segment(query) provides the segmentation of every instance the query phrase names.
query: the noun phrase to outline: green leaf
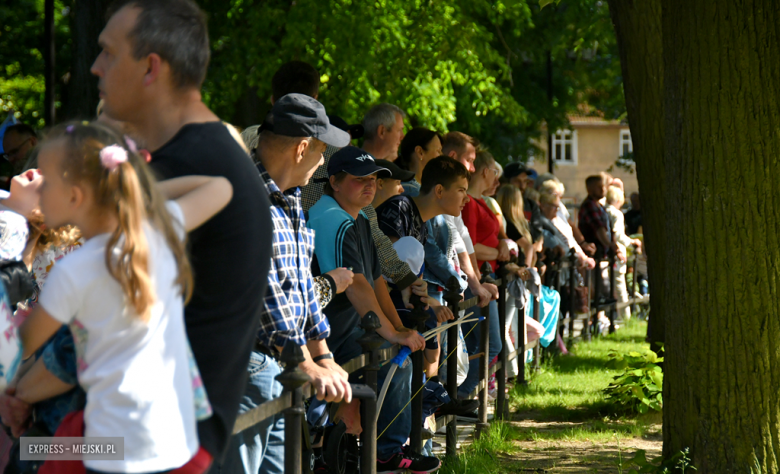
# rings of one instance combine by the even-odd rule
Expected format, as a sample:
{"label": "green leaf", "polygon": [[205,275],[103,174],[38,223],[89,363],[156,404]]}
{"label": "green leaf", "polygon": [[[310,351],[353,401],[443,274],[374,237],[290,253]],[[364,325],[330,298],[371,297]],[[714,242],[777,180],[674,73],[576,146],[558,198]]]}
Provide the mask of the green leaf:
{"label": "green leaf", "polygon": [[541,8],[543,8],[555,2],[557,4],[559,0],[539,0],[540,9]]}
{"label": "green leaf", "polygon": [[641,467],[646,465],[649,463],[648,462],[646,458],[646,451],[641,449],[636,451],[633,458],[630,459],[629,462]]}

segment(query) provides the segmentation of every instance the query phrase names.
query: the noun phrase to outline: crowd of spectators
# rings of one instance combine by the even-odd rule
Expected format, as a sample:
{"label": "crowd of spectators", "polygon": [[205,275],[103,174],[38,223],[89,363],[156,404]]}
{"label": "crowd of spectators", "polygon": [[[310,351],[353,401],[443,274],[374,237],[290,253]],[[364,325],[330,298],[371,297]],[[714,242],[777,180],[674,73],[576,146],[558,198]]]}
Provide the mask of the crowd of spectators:
{"label": "crowd of spectators", "polygon": [[[500,265],[538,291],[552,285],[546,272],[573,251],[579,270],[605,274],[609,252],[617,256],[617,289],[601,280],[599,300],[626,299],[626,249],[641,247],[641,241],[627,236],[642,228],[638,194],[630,196],[633,208],[624,217],[622,183],[604,174],[587,178],[588,195],[575,219],[563,203],[564,187],[557,178],[513,161],[503,168],[476,138],[455,130],[444,134],[419,126],[405,133],[405,111],[385,102],[367,109],[361,125],[328,114],[319,100],[319,74],[313,66],[296,60],[282,65],[272,79],[271,108],[264,120],[239,134],[204,105],[200,93],[210,56],[205,14],[190,0],[119,0],[112,5],[91,72],[97,76],[101,105],[96,121],[67,123],[41,134],[21,123],[5,129],[0,182],[9,192],[0,197],[0,252],[5,285],[0,300],[8,346],[0,349],[5,393],[0,398],[0,417],[10,436],[3,444],[8,473],[35,472],[41,465],[19,459],[19,436],[124,436],[124,461],[85,460],[77,472],[283,473],[285,418],[277,414],[233,436],[236,416],[281,395],[279,360],[286,345],[300,346],[303,358],[299,366],[317,393],[307,408],[316,450],[322,447],[322,419],[344,423],[349,433],[361,432],[359,404],[350,390],[361,374],[348,374],[341,366],[362,353],[360,320],[370,311],[378,316],[386,348],[396,344],[422,352],[433,411],[476,420],[476,402],[468,398],[478,384],[478,365],[465,362],[456,395],[444,392],[439,369],[448,354],[438,336],[426,340],[414,329],[409,312],[424,309],[429,330],[457,318],[442,297],[453,276],[464,298],[479,301],[466,315],[488,308],[489,347],[481,347],[475,320],[458,325],[465,351],[495,359],[504,345],[522,347],[521,334],[540,339],[547,328],[530,318],[525,284],[509,296],[510,312],[519,311],[529,329],[500,334],[497,286],[483,281],[483,270],[495,277]],[[378,416],[377,472],[434,472],[442,465],[427,442],[423,454],[406,447],[411,429],[411,366],[400,366],[393,376],[388,363],[378,373],[380,387],[387,379],[390,392]],[[560,272],[564,285],[580,285]],[[327,469],[320,450],[316,468]]]}

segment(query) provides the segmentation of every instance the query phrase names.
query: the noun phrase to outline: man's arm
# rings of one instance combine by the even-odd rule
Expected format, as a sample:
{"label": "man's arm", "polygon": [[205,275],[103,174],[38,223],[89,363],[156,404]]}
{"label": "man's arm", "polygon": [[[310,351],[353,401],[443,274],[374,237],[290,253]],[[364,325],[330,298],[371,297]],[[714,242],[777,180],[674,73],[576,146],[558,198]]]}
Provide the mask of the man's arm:
{"label": "man's arm", "polygon": [[606,248],[611,248],[614,244],[607,235],[607,229],[604,227],[599,227],[596,233],[597,237],[602,245]]}
{"label": "man's arm", "polygon": [[406,263],[399,259],[390,239],[380,230],[375,209],[370,205],[362,209],[368,218],[371,229],[372,235],[379,257],[382,270],[382,274],[387,276],[392,279],[398,288],[402,290],[416,282],[417,278]]}
{"label": "man's arm", "polygon": [[396,327],[403,327],[395,311],[390,316],[395,318],[392,322],[382,309],[374,289],[363,274],[355,274],[353,283],[346,291],[346,295],[355,309],[361,317],[372,311],[379,317],[381,326],[377,331],[383,338],[390,342],[408,346],[414,351],[418,350],[423,348],[425,343],[422,337],[415,332],[404,331],[400,332],[396,330]]}
{"label": "man's arm", "polygon": [[461,268],[466,275],[468,286],[474,295],[479,297],[479,307],[487,306],[491,299],[498,299],[498,291],[496,285],[480,283],[480,276],[476,273],[472,264],[472,257],[475,265],[476,259],[473,254],[459,253],[458,257],[461,264]]}

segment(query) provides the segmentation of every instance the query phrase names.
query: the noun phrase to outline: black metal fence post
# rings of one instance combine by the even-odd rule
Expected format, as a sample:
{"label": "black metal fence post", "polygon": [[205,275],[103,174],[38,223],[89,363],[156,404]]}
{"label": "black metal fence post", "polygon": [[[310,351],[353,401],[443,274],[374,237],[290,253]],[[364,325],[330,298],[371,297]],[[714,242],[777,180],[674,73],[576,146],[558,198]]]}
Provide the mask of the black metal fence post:
{"label": "black metal fence post", "polygon": [[[533,297],[533,319],[540,323],[541,323],[540,313],[541,315],[541,301],[542,285],[538,289],[538,294]],[[534,347],[533,352],[534,357],[533,366],[534,371],[538,371],[540,368],[541,346],[541,341],[537,339],[537,343]],[[537,259],[536,268],[537,272],[541,275],[541,269],[542,263],[540,258]]]}
{"label": "black metal fence post", "polygon": [[632,282],[631,289],[629,297],[632,302],[631,307],[631,312],[632,318],[636,313],[636,307],[635,298],[638,281],[637,265],[639,256],[639,252],[637,248],[635,248],[634,255],[634,259],[632,267]]}
{"label": "black metal fence post", "polygon": [[610,249],[608,262],[609,268],[609,300],[613,302],[608,311],[608,317],[610,322],[609,333],[611,334],[615,332],[615,324],[617,313],[616,305],[614,303],[616,300],[617,293],[616,288],[616,276],[615,271],[616,255],[615,251],[611,250]]}
{"label": "black metal fence post", "polygon": [[[447,359],[447,390],[451,399],[458,400],[457,363],[458,339],[458,325],[453,325],[447,331],[447,354],[443,354]],[[453,276],[447,281],[446,291],[443,296],[448,306],[454,314],[456,321],[459,317],[458,305],[462,298],[460,292],[460,284],[457,277]],[[457,417],[452,416],[450,421],[447,425],[446,432],[446,457],[455,457],[457,444]]]}
{"label": "black metal fence post", "polygon": [[506,401],[506,375],[509,362],[508,359],[508,353],[506,341],[507,327],[507,320],[506,316],[507,306],[507,281],[509,273],[506,268],[506,263],[499,263],[498,275],[501,280],[499,288],[498,310],[501,339],[503,342],[501,350],[498,358],[500,366],[496,373],[497,385],[497,394],[495,414],[497,419],[508,419],[509,415],[508,407]]}
{"label": "black metal fence post", "polygon": [[301,347],[296,344],[289,343],[284,346],[280,359],[286,368],[276,378],[287,392],[291,392],[292,400],[292,406],[284,411],[285,421],[285,473],[300,474],[302,470],[302,425],[305,413],[303,403],[302,385],[308,381],[309,377],[298,368],[299,364],[305,361]]}
{"label": "black metal fence post", "polygon": [[592,318],[595,317],[597,318],[598,312],[593,315],[590,314],[593,307],[593,302],[596,297],[593,293],[597,293],[597,287],[593,288],[597,285],[599,278],[596,278],[596,272],[600,272],[600,259],[595,258],[596,265],[593,270],[588,270],[587,276],[588,280],[588,316],[585,322],[585,329],[587,329],[585,340],[590,342],[592,334]]}
{"label": "black metal fence post", "polygon": [[[479,377],[481,388],[478,394],[479,405],[478,412],[478,420],[476,424],[476,434],[478,436],[489,427],[487,420],[489,365],[490,361],[489,352],[489,345],[490,341],[489,334],[490,317],[489,310],[489,305],[481,308],[481,315],[484,319],[479,323],[480,329],[480,346],[482,355],[479,361]],[[495,281],[489,276],[493,269],[488,262],[485,262],[481,268],[482,276],[481,283],[494,283]]]}
{"label": "black metal fence post", "polygon": [[[368,362],[364,369],[364,377],[366,385],[372,389],[376,395],[378,391],[377,382],[377,375],[380,368],[378,350],[385,341],[375,333],[381,327],[381,323],[377,315],[370,311],[361,320],[360,327],[364,330],[364,334],[357,341],[363,349],[364,354],[368,355]],[[377,434],[377,402],[376,398],[361,400],[362,414],[362,424],[363,430],[360,436],[361,444],[361,474],[376,474],[376,466],[377,452],[376,448]]]}
{"label": "black metal fence post", "polygon": [[525,317],[526,307],[519,308],[516,314],[518,331],[518,346],[519,350],[517,359],[518,367],[518,375],[516,384],[524,386],[529,386],[525,376],[526,362],[526,355],[525,346],[527,335],[527,328],[525,322]]}
{"label": "black metal fence post", "polygon": [[578,279],[577,278],[577,256],[575,251],[572,248],[569,253],[569,262],[570,266],[569,271],[569,302],[570,300],[569,309],[569,338],[570,342],[574,340],[574,329],[576,317],[576,309],[578,305],[577,290]]}
{"label": "black metal fence post", "polygon": [[[410,447],[415,454],[421,454],[423,445],[422,436],[423,412],[423,397],[422,393],[423,379],[424,349],[412,353],[413,372],[411,390],[412,394],[418,394],[411,401],[411,406],[412,424],[410,436]],[[423,309],[423,304],[419,296],[413,294],[409,302],[414,306],[410,314],[410,318],[416,325],[416,330],[422,334],[425,332],[425,323],[429,316]]]}

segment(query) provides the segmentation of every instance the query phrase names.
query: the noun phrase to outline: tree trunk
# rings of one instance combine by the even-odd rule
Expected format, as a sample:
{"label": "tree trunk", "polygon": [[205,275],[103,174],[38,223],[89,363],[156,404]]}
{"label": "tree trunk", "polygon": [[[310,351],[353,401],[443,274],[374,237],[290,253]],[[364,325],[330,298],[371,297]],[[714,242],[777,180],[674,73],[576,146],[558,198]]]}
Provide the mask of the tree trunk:
{"label": "tree trunk", "polygon": [[608,0],[610,12],[618,41],[626,102],[641,200],[645,250],[648,257],[648,266],[651,307],[648,335],[653,350],[658,350],[658,343],[664,343],[664,320],[666,309],[663,284],[665,280],[665,210],[666,182],[663,160],[663,50],[660,0]]}
{"label": "tree trunk", "polygon": [[667,205],[667,264],[665,298],[667,302],[664,427],[664,452],[669,455],[689,446],[699,473],[779,473],[780,441],[780,321],[779,292],[780,246],[778,242],[780,202],[780,46],[780,3],[775,0],[663,0],[665,159]]}
{"label": "tree trunk", "polygon": [[68,84],[66,115],[68,119],[89,119],[94,118],[97,105],[99,101],[96,76],[91,74],[90,68],[100,51],[98,44],[98,37],[106,22],[105,16],[109,0],[75,0],[72,22],[72,62]]}
{"label": "tree trunk", "polygon": [[54,125],[55,121],[55,100],[56,94],[55,87],[56,83],[55,76],[55,32],[54,9],[54,0],[46,0],[44,4],[44,57],[45,63],[44,76],[45,84],[44,107],[44,118],[46,125],[50,127]]}

